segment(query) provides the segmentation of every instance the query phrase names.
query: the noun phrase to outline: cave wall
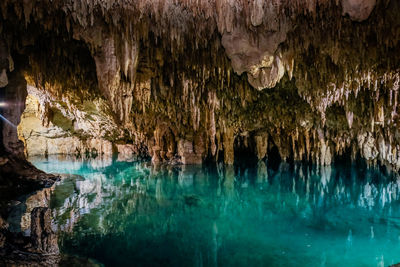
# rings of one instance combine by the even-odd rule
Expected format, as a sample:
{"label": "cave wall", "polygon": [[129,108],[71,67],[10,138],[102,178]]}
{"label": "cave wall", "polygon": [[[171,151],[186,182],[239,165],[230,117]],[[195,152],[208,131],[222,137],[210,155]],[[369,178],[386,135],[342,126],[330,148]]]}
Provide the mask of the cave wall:
{"label": "cave wall", "polygon": [[19,70],[15,70],[7,76],[7,82],[6,86],[2,88],[2,102],[5,103],[2,109],[2,126],[1,124],[3,146],[4,152],[12,154],[20,158],[24,158],[23,154],[24,146],[22,142],[18,139],[17,132],[17,125],[19,124],[21,115],[25,108],[25,101],[27,94],[26,86],[26,82],[22,74]]}
{"label": "cave wall", "polygon": [[49,186],[57,180],[56,176],[47,174],[37,169],[26,160],[24,152],[24,144],[18,137],[17,127],[21,120],[21,116],[25,108],[27,93],[27,83],[22,69],[19,63],[21,59],[14,61],[10,53],[9,47],[4,40],[0,38],[0,67],[2,74],[0,85],[0,110],[1,114],[0,125],[0,199],[7,199],[27,193],[44,186]]}
{"label": "cave wall", "polygon": [[[26,157],[33,156],[59,154],[72,155],[76,154],[77,156],[96,153],[101,154],[112,155],[112,146],[111,142],[104,139],[106,130],[113,126],[107,124],[109,118],[105,117],[101,117],[101,112],[96,108],[102,103],[90,102],[91,103],[84,102],[83,106],[92,111],[90,114],[82,112],[75,106],[69,103],[48,100],[48,95],[33,87],[28,86],[28,96],[26,100],[26,107],[21,117],[21,121],[18,127],[18,137],[25,143],[25,153]],[[86,139],[88,130],[91,132],[90,137]],[[75,111],[72,115],[69,111]]]}
{"label": "cave wall", "polygon": [[75,99],[75,96],[64,97],[60,100],[47,91],[29,85],[27,88],[28,95],[26,99],[26,106],[18,126],[18,139],[24,142],[25,148],[24,152],[26,157],[56,155],[73,155],[77,157],[89,158],[94,157],[112,157],[117,152],[120,159],[130,160],[134,158],[135,154],[135,150],[132,144],[120,143],[111,142],[117,138],[123,136],[123,132],[114,121],[111,110],[103,98],[94,98],[90,100],[85,100],[81,102],[71,101]]}
{"label": "cave wall", "polygon": [[[61,103],[74,103],[63,108],[72,121],[79,121],[77,113],[89,114],[90,108],[81,103],[98,101],[110,125],[105,127],[97,119],[92,123],[94,128],[107,129],[108,134],[102,134],[88,126],[67,128],[63,133],[80,143],[99,138],[120,147],[127,143],[131,146],[118,149],[151,156],[154,162],[200,163],[208,159],[233,164],[236,140],[260,159],[265,159],[272,148],[277,148],[282,160],[304,160],[323,165],[330,165],[335,157],[349,151],[353,158],[360,156],[372,164],[381,163],[398,169],[400,164],[397,105],[399,84],[399,65],[400,7],[397,1],[364,0],[250,1],[106,1],[21,1],[6,0],[1,3],[1,35],[11,53],[28,57],[29,61],[19,65],[27,82],[48,97],[41,106],[55,107]],[[40,115],[46,126],[55,125],[50,111]],[[83,134],[81,129],[90,129]],[[52,139],[62,138],[56,135]]]}

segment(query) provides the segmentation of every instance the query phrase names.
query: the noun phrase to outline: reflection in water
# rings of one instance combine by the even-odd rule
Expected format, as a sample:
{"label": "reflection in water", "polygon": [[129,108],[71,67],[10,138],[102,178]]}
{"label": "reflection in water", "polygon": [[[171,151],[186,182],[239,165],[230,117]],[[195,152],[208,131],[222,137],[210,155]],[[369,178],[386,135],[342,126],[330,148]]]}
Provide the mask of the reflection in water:
{"label": "reflection in water", "polygon": [[256,168],[221,167],[213,168],[189,166],[170,167],[133,163],[96,160],[89,161],[57,160],[53,159],[49,161],[35,161],[35,165],[44,171],[62,173],[77,174],[82,176],[68,176],[51,191],[50,205],[60,237],[62,251],[93,258],[107,265],[220,266],[240,265],[261,266],[269,265],[290,266],[378,266],[400,262],[400,181],[384,175],[376,170],[351,167],[328,167],[312,168],[296,165],[292,168],[283,163],[277,171],[269,170],[262,161]]}

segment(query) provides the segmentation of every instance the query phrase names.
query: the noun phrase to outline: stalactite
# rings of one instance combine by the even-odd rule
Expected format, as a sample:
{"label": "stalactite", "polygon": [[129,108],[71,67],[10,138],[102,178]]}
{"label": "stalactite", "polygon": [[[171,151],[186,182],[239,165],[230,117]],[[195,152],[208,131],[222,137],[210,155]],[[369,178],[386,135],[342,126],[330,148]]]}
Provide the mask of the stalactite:
{"label": "stalactite", "polygon": [[[240,135],[249,136],[249,149],[255,151],[259,159],[266,158],[269,141],[274,143],[283,159],[309,160],[321,165],[329,165],[336,156],[351,148],[358,150],[364,158],[398,166],[397,146],[400,142],[396,134],[399,75],[399,59],[400,21],[396,15],[400,9],[396,1],[311,0],[303,1],[222,1],[218,0],[180,1],[111,1],[99,0],[77,1],[22,1],[4,0],[0,5],[1,36],[6,42],[13,54],[30,57],[28,63],[15,62],[10,54],[0,65],[0,86],[7,84],[9,75],[14,64],[24,65],[26,80],[48,97],[41,99],[41,119],[47,126],[55,124],[50,111],[56,107],[63,115],[75,122],[63,134],[87,140],[100,138],[98,150],[110,150],[108,143],[133,143],[130,148],[153,156],[154,161],[168,161],[180,157],[183,162],[199,162],[208,157],[217,159],[222,150],[226,163],[234,163],[234,139]],[[86,115],[93,116],[86,101],[97,103],[95,110],[102,112],[94,121],[95,127],[81,126]],[[51,53],[42,54],[43,47]]]}

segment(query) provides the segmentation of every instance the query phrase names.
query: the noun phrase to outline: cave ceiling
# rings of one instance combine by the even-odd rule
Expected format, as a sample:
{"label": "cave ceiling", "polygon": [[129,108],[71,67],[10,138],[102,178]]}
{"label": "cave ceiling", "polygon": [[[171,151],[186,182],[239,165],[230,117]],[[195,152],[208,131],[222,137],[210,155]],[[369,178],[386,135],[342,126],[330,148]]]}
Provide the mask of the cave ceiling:
{"label": "cave ceiling", "polygon": [[[399,169],[400,163],[398,100],[400,57],[400,3],[394,0],[271,0],[267,1],[221,0],[168,0],[162,1],[62,0],[2,0],[0,6],[0,87],[13,91],[10,85],[17,72],[24,77],[28,85],[37,88],[42,105],[40,113],[44,124],[54,123],[55,108],[74,123],[65,131],[84,139],[100,137],[111,142],[121,142],[144,146],[154,161],[167,160],[178,154],[189,162],[201,161],[207,158],[222,159],[227,163],[233,163],[235,147],[248,147],[259,159],[266,158],[270,146],[276,146],[282,159],[309,160],[322,165],[329,165],[335,156],[348,152],[374,162],[379,161]],[[94,118],[92,125],[101,122],[101,127],[90,126],[82,122],[95,113],[100,115]],[[10,120],[18,125],[20,114],[6,110]],[[104,104],[88,105],[87,101]],[[12,150],[12,145],[5,145],[5,149]]]}

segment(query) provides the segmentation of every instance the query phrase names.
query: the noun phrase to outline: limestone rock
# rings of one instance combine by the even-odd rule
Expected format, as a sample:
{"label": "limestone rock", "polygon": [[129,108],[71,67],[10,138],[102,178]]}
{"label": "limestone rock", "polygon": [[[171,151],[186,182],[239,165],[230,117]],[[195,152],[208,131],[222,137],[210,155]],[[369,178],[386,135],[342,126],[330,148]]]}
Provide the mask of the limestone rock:
{"label": "limestone rock", "polygon": [[225,32],[222,36],[222,44],[229,58],[231,59],[232,67],[237,74],[240,75],[245,71],[249,76],[249,83],[254,87],[260,90],[266,88],[273,88],[280,80],[284,74],[284,68],[281,57],[277,53],[278,45],[284,41],[285,41],[287,32],[290,26],[283,24],[279,31],[273,31],[258,35],[257,39],[252,38],[251,34],[247,29],[238,27],[234,28],[231,32]]}
{"label": "limestone rock", "polygon": [[10,77],[8,85],[3,89],[5,95],[3,100],[6,106],[2,108],[2,115],[5,119],[2,120],[2,138],[4,147],[6,151],[15,155],[22,158],[23,156],[24,144],[18,139],[17,130],[17,125],[19,124],[22,113],[25,107],[25,99],[27,95],[26,86],[26,82],[24,78],[20,72],[14,71]]}
{"label": "limestone rock", "polygon": [[368,18],[374,8],[376,4],[376,0],[341,0],[343,11],[344,14],[348,14],[352,20],[361,21],[362,21]]}
{"label": "limestone rock", "polygon": [[8,84],[8,78],[7,76],[6,69],[2,69],[0,75],[0,88],[3,87],[7,86]]}
{"label": "limestone rock", "polygon": [[229,129],[226,129],[223,135],[223,139],[224,157],[224,162],[229,165],[232,165],[234,162],[234,130],[231,128],[227,128]]}
{"label": "limestone rock", "polygon": [[187,140],[181,139],[178,143],[178,154],[181,158],[182,163],[185,164],[191,165],[192,164],[201,164],[203,160],[201,154],[195,152],[194,150],[193,143]]}
{"label": "limestone rock", "polygon": [[59,250],[57,240],[58,240],[57,236],[53,231],[51,227],[51,211],[47,208],[37,207],[32,210],[31,217],[31,237],[33,245],[33,250],[38,253],[57,254],[59,253]]}
{"label": "limestone rock", "polygon": [[266,157],[267,153],[268,145],[268,136],[256,135],[258,136],[255,136],[256,147],[257,157],[260,161],[261,160]]}
{"label": "limestone rock", "polygon": [[131,144],[116,144],[117,149],[118,153],[118,161],[130,161],[135,158],[135,157],[138,153],[138,152],[135,146]]}
{"label": "limestone rock", "polygon": [[[103,37],[102,43],[94,57],[96,65],[96,70],[100,89],[111,105],[112,109],[117,115],[120,122],[126,122],[129,118],[130,112],[132,105],[132,93],[134,86],[135,76],[138,60],[138,50],[136,42],[131,43],[125,42],[122,49],[122,59],[118,58],[117,51],[118,47],[115,47],[115,40],[111,37]],[[122,72],[129,81],[128,83],[123,81]]]}
{"label": "limestone rock", "polygon": [[96,155],[110,155],[113,153],[112,144],[109,140],[106,140],[107,136],[112,134],[119,135],[120,131],[107,114],[103,110],[101,104],[86,104],[82,106],[78,106],[71,103],[66,107],[52,99],[52,97],[44,92],[32,86],[28,86],[28,90],[29,94],[26,101],[26,108],[21,117],[21,121],[18,127],[18,132],[19,138],[25,143],[25,154],[28,156],[61,154],[68,155],[79,155],[84,156],[85,154]]}
{"label": "limestone rock", "polygon": [[8,64],[7,61],[11,58],[9,54],[9,52],[7,46],[5,42],[1,37],[0,39],[0,88],[4,87],[8,85],[8,83],[7,70],[11,71],[14,69],[10,69],[11,64]]}
{"label": "limestone rock", "polygon": [[[282,160],[309,161],[321,165],[330,165],[339,155],[359,155],[373,164],[379,163],[398,168],[400,146],[398,96],[400,81],[399,67],[400,25],[400,5],[398,1],[355,0],[259,1],[232,0],[228,1],[132,1],[51,1],[23,1],[7,0],[0,3],[0,70],[7,75],[8,84],[0,95],[2,103],[25,103],[26,90],[37,99],[31,109],[31,96],[20,127],[20,138],[24,142],[27,155],[56,153],[104,155],[119,151],[122,160],[133,151],[160,163],[175,162],[196,163],[206,159],[232,164],[238,147],[256,158],[264,158],[269,153],[280,156]],[[3,158],[9,159],[3,166],[9,168],[16,157],[23,158],[23,146],[17,137],[15,128],[1,123]],[[2,114],[15,126],[19,123],[23,105],[1,107]],[[268,137],[268,141],[258,137],[260,133]],[[2,85],[6,81],[2,73]]]}

